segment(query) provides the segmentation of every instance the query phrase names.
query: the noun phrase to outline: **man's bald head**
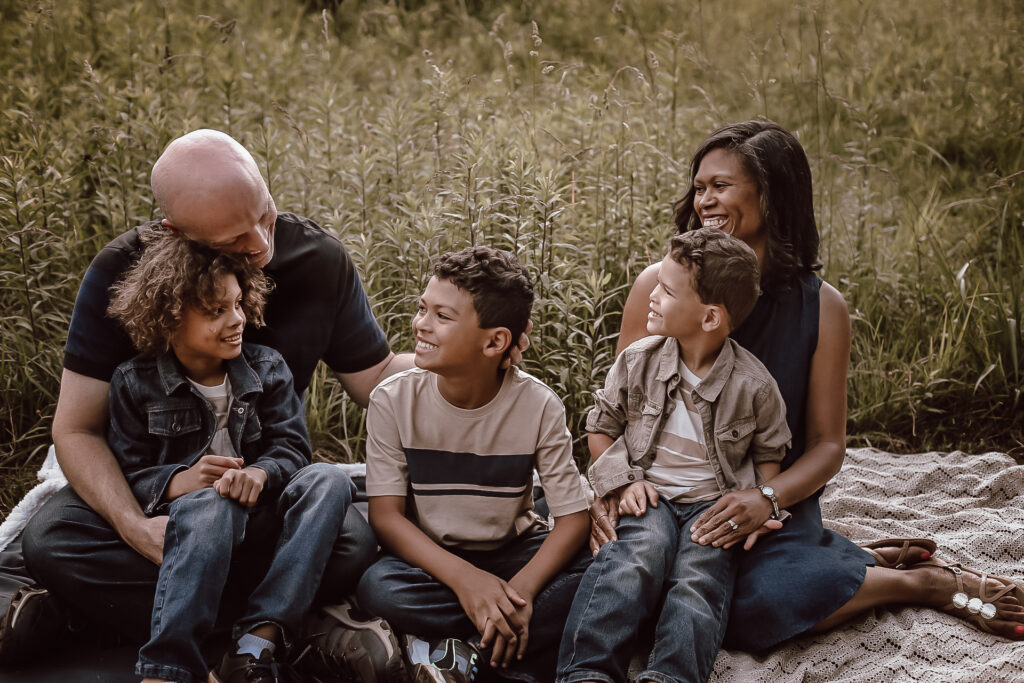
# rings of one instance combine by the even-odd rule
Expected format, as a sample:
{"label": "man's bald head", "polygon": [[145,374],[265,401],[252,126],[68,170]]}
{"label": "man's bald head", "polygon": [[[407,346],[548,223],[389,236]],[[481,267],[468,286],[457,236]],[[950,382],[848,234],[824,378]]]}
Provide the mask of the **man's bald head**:
{"label": "man's bald head", "polygon": [[164,216],[163,223],[188,237],[225,251],[249,254],[264,264],[270,260],[273,252],[273,225],[276,218],[276,208],[254,159],[244,147],[224,133],[207,128],[190,132],[172,141],[154,165],[151,180],[155,199]]}

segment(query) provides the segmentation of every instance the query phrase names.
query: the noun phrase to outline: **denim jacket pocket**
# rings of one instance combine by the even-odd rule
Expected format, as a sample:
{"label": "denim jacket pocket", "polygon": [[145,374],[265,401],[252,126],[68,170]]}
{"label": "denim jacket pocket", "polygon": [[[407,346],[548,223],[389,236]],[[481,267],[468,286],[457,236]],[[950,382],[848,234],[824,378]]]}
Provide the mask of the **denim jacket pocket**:
{"label": "denim jacket pocket", "polygon": [[752,415],[735,420],[728,424],[717,429],[715,437],[723,456],[734,470],[743,462],[749,449],[756,426],[756,417]]}
{"label": "denim jacket pocket", "polygon": [[149,433],[160,437],[177,437],[197,431],[202,427],[200,415],[191,399],[183,399],[181,400],[169,400],[152,405],[147,408]]}

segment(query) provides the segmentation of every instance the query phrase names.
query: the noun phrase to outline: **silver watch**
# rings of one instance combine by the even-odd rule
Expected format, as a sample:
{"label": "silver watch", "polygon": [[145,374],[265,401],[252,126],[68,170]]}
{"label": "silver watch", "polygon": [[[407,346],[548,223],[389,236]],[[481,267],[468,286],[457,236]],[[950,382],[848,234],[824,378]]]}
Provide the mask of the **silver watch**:
{"label": "silver watch", "polygon": [[761,485],[757,487],[763,496],[769,500],[772,506],[773,511],[770,519],[779,519],[780,515],[780,511],[774,489],[767,485]]}

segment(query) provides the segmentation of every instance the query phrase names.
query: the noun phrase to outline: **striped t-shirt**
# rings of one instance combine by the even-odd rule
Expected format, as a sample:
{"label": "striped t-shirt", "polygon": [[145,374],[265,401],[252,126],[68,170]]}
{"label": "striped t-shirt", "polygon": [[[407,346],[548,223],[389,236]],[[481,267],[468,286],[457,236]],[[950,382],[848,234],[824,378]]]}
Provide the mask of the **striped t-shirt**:
{"label": "striped t-shirt", "polygon": [[433,540],[443,546],[484,550],[496,548],[543,521],[533,512],[533,473],[536,468],[552,515],[557,517],[588,509],[587,500],[572,455],[572,444],[562,403],[548,386],[514,366],[507,372],[497,395],[486,405],[469,411],[449,404],[438,391],[436,374],[416,367],[386,379],[371,392],[367,416],[367,492],[369,496],[407,496],[406,514]]}
{"label": "striped t-shirt", "polygon": [[715,499],[722,494],[708,456],[701,417],[692,399],[692,392],[701,380],[680,360],[681,379],[672,397],[675,403],[674,409],[665,421],[657,442],[654,460],[644,476],[659,492],[670,500],[678,502],[695,502]]}

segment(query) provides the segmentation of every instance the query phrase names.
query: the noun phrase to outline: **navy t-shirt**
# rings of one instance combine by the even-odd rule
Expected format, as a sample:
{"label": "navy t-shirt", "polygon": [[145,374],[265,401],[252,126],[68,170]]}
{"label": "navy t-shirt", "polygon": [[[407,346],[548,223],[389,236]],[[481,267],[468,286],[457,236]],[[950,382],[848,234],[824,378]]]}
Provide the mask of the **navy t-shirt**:
{"label": "navy t-shirt", "polygon": [[[374,318],[354,264],[339,240],[306,218],[285,212],[278,214],[275,229],[275,251],[271,262],[262,270],[274,283],[264,314],[266,327],[246,326],[244,341],[272,347],[282,354],[292,372],[296,393],[303,394],[319,360],[323,359],[332,370],[345,373],[362,371],[384,360],[389,352],[388,341]],[[120,324],[106,316],[110,288],[141,254],[139,232],[160,227],[157,220],[125,232],[106,245],[93,260],[84,277],[78,293],[65,347],[64,368],[109,383],[116,366],[137,354]]]}

